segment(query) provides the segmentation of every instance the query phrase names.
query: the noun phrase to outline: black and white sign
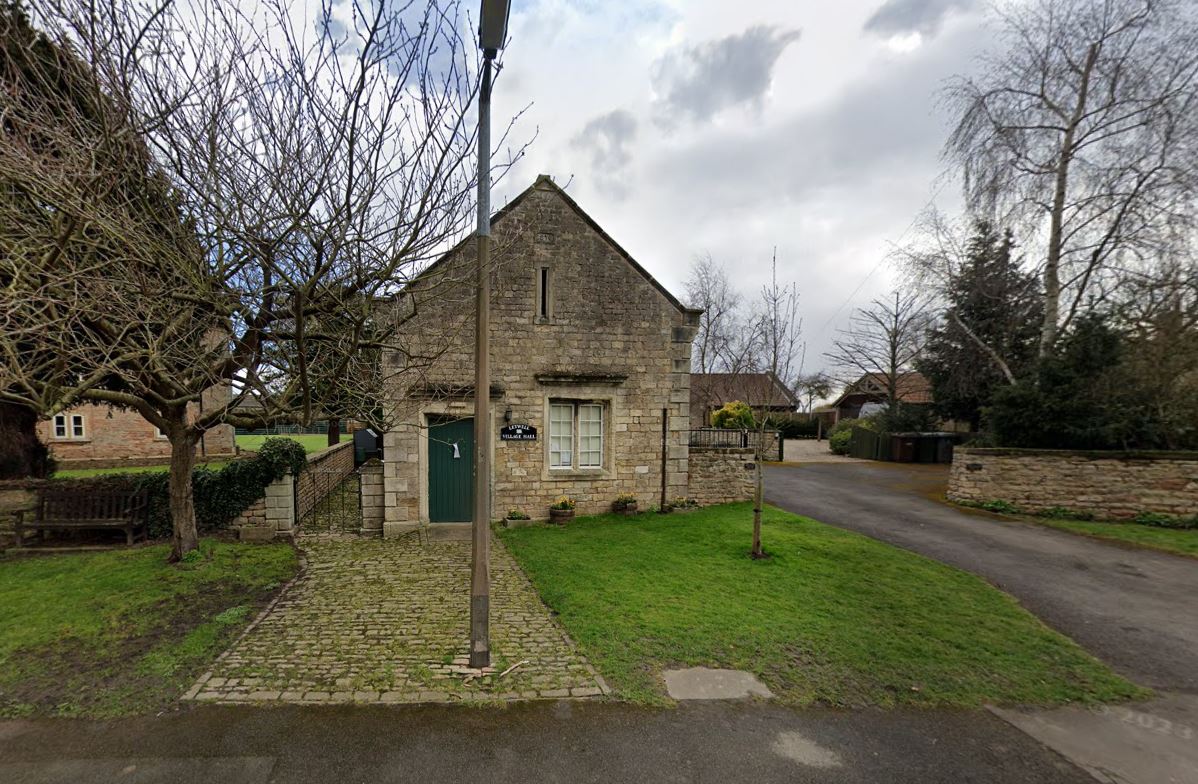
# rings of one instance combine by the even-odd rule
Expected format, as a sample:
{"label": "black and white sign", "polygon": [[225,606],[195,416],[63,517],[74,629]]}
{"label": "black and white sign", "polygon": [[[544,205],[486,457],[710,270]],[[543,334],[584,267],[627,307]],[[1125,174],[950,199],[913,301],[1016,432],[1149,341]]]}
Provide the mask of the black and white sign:
{"label": "black and white sign", "polygon": [[501,440],[506,441],[537,441],[537,431],[536,427],[526,424],[510,424],[502,427],[500,433]]}

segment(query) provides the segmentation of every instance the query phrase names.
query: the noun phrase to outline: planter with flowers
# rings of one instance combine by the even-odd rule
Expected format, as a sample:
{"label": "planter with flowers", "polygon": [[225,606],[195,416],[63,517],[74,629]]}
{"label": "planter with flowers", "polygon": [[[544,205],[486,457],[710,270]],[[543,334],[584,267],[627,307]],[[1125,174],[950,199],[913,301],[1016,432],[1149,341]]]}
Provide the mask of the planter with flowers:
{"label": "planter with flowers", "polygon": [[575,501],[567,496],[564,495],[557,498],[550,507],[550,522],[555,524],[562,525],[574,517],[575,511]]}
{"label": "planter with flowers", "polygon": [[508,512],[504,520],[505,527],[511,527],[520,525],[529,521],[530,516],[518,509],[512,507]]}
{"label": "planter with flowers", "polygon": [[612,506],[613,512],[629,516],[637,514],[638,509],[636,496],[631,494],[622,494],[617,497]]}

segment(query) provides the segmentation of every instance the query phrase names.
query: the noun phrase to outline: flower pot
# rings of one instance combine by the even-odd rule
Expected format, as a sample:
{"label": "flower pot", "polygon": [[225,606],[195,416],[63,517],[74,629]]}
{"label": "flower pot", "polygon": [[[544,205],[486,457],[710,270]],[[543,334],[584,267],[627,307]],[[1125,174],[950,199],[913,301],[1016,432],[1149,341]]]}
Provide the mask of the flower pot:
{"label": "flower pot", "polygon": [[550,522],[559,525],[563,525],[574,517],[575,513],[573,509],[550,509]]}
{"label": "flower pot", "polygon": [[626,516],[635,516],[638,512],[637,502],[632,502],[623,505],[618,511],[620,513]]}

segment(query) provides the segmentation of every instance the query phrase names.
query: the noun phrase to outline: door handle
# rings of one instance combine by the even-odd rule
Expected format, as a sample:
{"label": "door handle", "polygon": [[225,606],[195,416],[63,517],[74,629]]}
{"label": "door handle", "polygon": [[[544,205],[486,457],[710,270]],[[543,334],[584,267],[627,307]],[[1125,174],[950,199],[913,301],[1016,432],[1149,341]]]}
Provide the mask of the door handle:
{"label": "door handle", "polygon": [[460,453],[459,446],[458,442],[452,443],[453,453],[453,459],[460,459]]}

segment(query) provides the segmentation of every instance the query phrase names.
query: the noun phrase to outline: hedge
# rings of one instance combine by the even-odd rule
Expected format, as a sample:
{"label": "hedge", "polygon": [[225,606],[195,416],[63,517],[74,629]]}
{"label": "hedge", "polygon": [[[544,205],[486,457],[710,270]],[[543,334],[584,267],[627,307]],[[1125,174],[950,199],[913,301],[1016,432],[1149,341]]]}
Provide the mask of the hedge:
{"label": "hedge", "polygon": [[[220,468],[196,467],[192,473],[193,493],[198,528],[203,532],[222,529],[265,494],[265,488],[288,473],[297,474],[307,466],[307,458],[303,446],[289,438],[268,438],[254,457],[231,462]],[[149,512],[148,531],[151,538],[169,537],[172,532],[169,497],[169,472],[147,472],[139,473],[111,474],[87,478],[54,480],[56,484],[83,494],[101,491],[134,492],[145,490],[149,491]]]}

